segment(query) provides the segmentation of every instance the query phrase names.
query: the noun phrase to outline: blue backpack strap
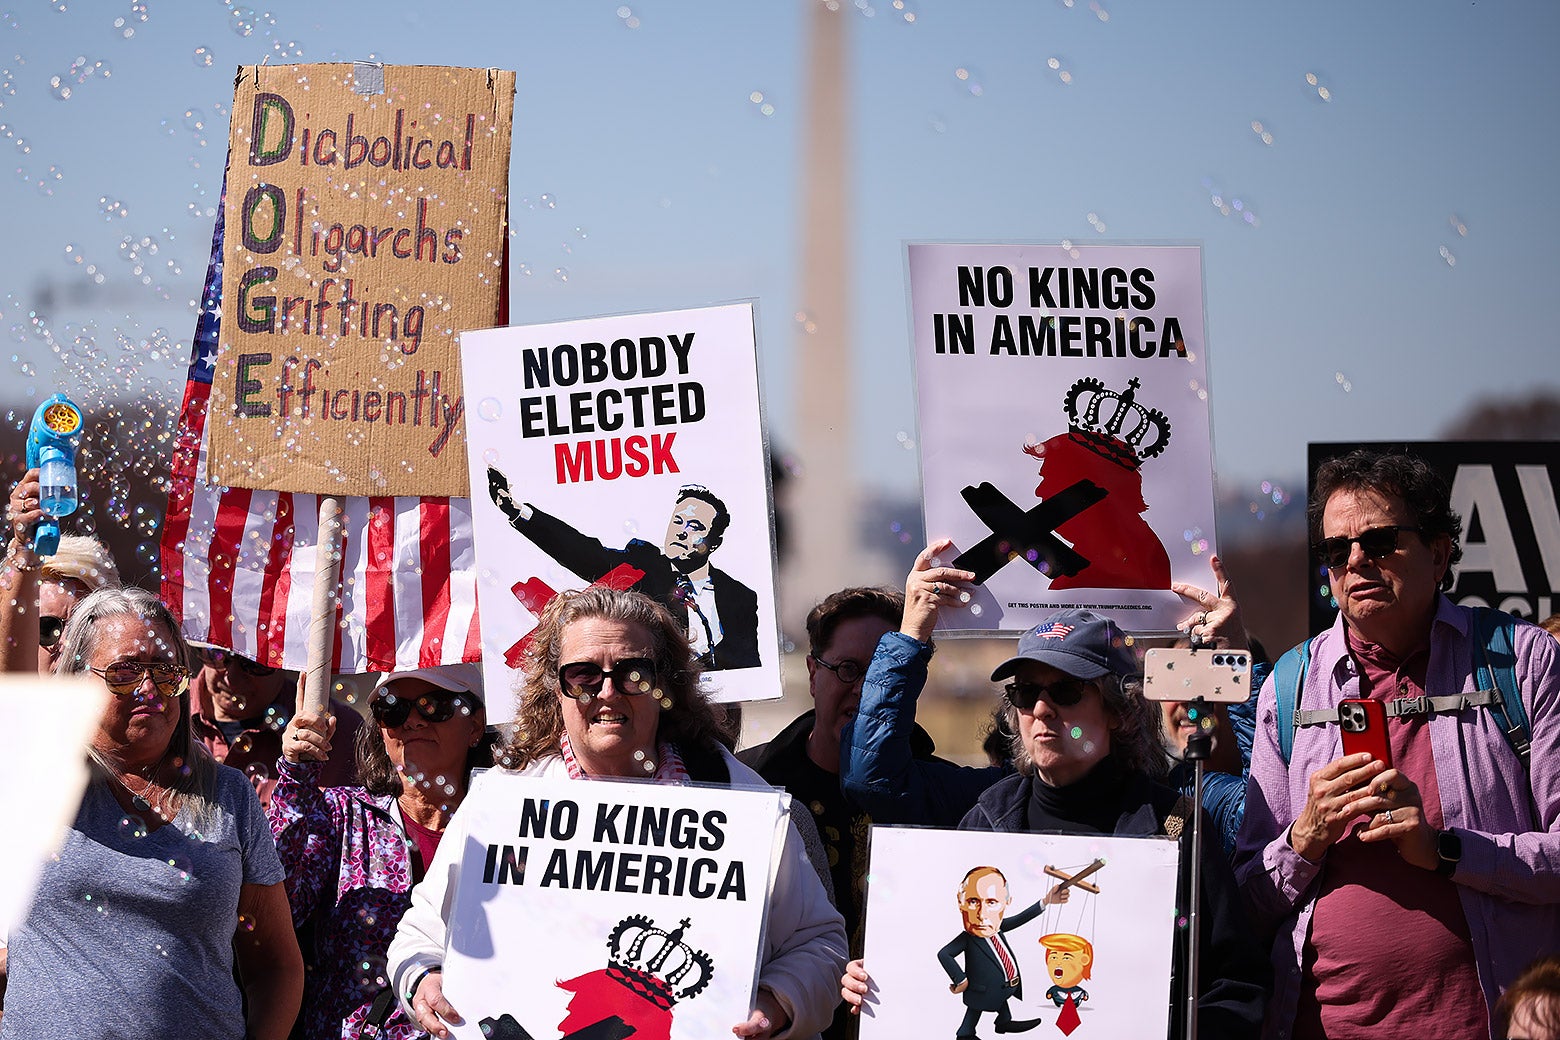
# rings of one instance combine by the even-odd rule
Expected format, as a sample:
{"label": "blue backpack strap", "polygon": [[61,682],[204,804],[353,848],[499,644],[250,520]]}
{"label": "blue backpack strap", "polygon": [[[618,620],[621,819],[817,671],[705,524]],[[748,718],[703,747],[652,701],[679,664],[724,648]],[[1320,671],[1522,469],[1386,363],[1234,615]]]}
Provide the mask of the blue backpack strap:
{"label": "blue backpack strap", "polygon": [[1529,765],[1531,740],[1529,723],[1516,677],[1514,644],[1515,630],[1518,621],[1510,614],[1486,607],[1475,607],[1473,612],[1475,642],[1480,652],[1476,680],[1479,688],[1498,691],[1501,701],[1491,704],[1490,709],[1503,733],[1525,768]]}
{"label": "blue backpack strap", "polygon": [[1273,668],[1277,733],[1280,753],[1285,765],[1289,763],[1292,752],[1295,724],[1295,708],[1299,701],[1301,687],[1308,669],[1311,653],[1311,640],[1307,639],[1282,655]]}

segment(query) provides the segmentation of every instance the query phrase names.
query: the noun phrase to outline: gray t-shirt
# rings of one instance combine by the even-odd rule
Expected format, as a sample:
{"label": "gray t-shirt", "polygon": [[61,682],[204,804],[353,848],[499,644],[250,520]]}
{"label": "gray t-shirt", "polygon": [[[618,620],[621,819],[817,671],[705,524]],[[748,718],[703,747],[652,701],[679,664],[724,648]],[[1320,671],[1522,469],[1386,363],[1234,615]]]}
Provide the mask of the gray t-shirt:
{"label": "gray t-shirt", "polygon": [[238,928],[237,910],[241,884],[274,884],[285,878],[263,810],[249,780],[235,769],[218,766],[215,803],[220,807],[206,834],[197,832],[183,808],[175,821],[147,834],[135,816],[124,813],[104,781],[93,780],[56,861],[46,864],[27,922],[12,931],[1,1040],[29,1040],[42,1037],[101,1038],[200,1038],[240,1040],[245,1033],[241,996],[234,978],[233,940]]}

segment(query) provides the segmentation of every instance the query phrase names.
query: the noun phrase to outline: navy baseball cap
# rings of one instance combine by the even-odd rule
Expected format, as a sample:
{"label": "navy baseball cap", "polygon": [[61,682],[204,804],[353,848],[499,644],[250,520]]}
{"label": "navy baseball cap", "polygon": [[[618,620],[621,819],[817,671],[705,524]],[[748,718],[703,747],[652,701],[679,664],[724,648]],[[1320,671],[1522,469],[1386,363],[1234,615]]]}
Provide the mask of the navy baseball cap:
{"label": "navy baseball cap", "polygon": [[1126,636],[1114,622],[1089,610],[1067,609],[1055,612],[1024,634],[1019,641],[1016,655],[999,665],[990,676],[993,682],[1013,677],[1022,661],[1036,661],[1049,665],[1076,678],[1087,680],[1111,673],[1124,678],[1138,674],[1140,668]]}

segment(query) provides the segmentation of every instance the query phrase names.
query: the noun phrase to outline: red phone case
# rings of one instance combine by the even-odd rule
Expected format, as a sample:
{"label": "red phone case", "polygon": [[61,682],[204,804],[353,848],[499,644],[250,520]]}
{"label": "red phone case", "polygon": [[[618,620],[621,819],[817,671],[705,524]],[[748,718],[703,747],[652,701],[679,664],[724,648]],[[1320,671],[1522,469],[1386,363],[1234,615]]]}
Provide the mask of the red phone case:
{"label": "red phone case", "polygon": [[1345,756],[1368,751],[1374,760],[1382,761],[1390,768],[1392,764],[1391,749],[1387,734],[1385,708],[1383,702],[1366,699],[1347,699],[1339,702],[1340,726],[1342,733],[1342,746]]}

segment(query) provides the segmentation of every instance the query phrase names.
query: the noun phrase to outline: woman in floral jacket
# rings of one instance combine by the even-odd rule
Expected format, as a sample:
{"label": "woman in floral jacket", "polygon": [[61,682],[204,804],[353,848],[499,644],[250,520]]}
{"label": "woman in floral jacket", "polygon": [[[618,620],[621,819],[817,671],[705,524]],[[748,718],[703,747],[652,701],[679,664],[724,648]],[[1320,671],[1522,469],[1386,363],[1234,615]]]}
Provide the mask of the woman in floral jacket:
{"label": "woman in floral jacket", "polygon": [[472,766],[489,765],[490,745],[485,739],[480,665],[460,665],[385,674],[376,686],[369,705],[374,724],[360,728],[357,742],[359,787],[318,788],[335,719],[300,710],[288,725],[268,816],[280,857],[287,870],[286,886],[295,926],[304,932],[307,973],[298,1033],[302,1040],[357,1040],[367,1018],[375,1017],[386,1040],[408,1040],[425,1035],[389,999],[375,1000],[388,987],[384,954],[409,901],[409,893],[430,862],[447,822],[466,794]]}

